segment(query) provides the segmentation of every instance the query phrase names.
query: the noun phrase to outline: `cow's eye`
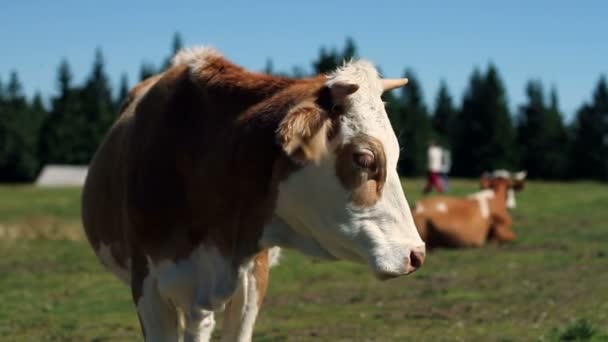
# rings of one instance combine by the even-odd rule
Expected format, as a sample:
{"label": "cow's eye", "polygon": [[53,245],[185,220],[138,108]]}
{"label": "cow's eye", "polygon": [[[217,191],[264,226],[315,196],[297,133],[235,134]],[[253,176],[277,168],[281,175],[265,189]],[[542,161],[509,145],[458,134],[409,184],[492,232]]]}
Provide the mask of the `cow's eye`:
{"label": "cow's eye", "polygon": [[376,167],[375,157],[372,151],[367,149],[363,149],[356,151],[353,155],[353,160],[356,166],[371,171],[375,171]]}

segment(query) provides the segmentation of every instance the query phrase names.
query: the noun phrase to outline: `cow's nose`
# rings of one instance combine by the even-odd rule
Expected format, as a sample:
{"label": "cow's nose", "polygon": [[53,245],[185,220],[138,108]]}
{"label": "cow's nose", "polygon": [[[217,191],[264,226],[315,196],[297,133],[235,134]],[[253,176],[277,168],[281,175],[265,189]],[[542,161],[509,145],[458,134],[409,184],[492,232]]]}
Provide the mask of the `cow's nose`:
{"label": "cow's nose", "polygon": [[411,252],[407,262],[408,262],[406,268],[407,274],[413,273],[415,271],[419,268],[421,267],[424,262],[425,256],[425,246],[421,246],[414,248]]}

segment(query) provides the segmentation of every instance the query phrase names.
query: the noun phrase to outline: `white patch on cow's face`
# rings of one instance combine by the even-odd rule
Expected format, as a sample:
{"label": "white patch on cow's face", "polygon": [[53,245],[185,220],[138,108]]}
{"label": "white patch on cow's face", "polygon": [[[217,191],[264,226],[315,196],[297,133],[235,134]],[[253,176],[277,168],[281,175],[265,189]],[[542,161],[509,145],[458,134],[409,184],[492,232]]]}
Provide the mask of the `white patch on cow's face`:
{"label": "white patch on cow's face", "polygon": [[516,207],[515,191],[513,189],[509,188],[507,192],[507,199],[506,204],[507,208],[511,209],[515,209]]}
{"label": "white patch on cow's face", "polygon": [[[359,90],[349,96],[350,104],[345,114],[340,117],[338,135],[329,142],[330,153],[316,165],[308,165],[291,176],[280,185],[276,213],[298,237],[307,241],[305,246],[294,238],[282,238],[291,242],[283,246],[299,248],[306,253],[329,256],[336,258],[368,263],[377,274],[401,275],[407,273],[407,264],[412,250],[423,251],[424,245],[414,224],[396,169],[399,152],[399,146],[381,99],[382,87],[377,72],[368,62],[360,61],[345,66],[330,77],[328,87],[335,82],[354,83],[359,85]],[[386,178],[380,198],[371,206],[358,206],[351,202],[351,190],[346,190],[336,174],[336,152],[339,146],[344,146],[363,134],[381,141],[386,158]]]}
{"label": "white patch on cow's face", "polygon": [[442,202],[438,202],[436,207],[438,212],[446,213],[448,212],[448,208],[446,204]]}
{"label": "white patch on cow's face", "polygon": [[423,205],[419,202],[416,203],[415,212],[419,214],[420,214],[424,212],[424,210],[425,210]]}
{"label": "white patch on cow's face", "polygon": [[120,266],[112,254],[110,246],[103,243],[101,243],[96,253],[102,262],[102,263],[109,271],[116,275],[119,279],[128,284],[130,284],[131,275],[130,268],[131,259],[127,259],[127,268]]}

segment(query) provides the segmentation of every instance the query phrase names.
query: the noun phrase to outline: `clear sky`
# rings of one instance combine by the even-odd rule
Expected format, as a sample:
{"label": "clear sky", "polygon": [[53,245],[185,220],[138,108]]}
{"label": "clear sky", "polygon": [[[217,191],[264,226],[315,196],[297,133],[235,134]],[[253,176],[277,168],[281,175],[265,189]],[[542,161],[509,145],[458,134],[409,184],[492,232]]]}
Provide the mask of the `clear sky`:
{"label": "clear sky", "polygon": [[286,1],[94,1],[2,0],[0,4],[0,77],[5,83],[10,70],[17,70],[29,96],[39,89],[45,97],[56,93],[56,71],[61,58],[66,57],[70,63],[77,82],[82,81],[91,68],[95,47],[102,47],[106,59],[108,73],[116,85],[122,72],[127,72],[131,86],[137,80],[141,63],[145,60],[157,64],[168,55],[173,32],[181,32],[186,45],[211,44],[232,60],[251,69],[261,70],[268,58],[272,58],[276,70],[289,71],[295,64],[309,68],[321,45],[341,47],[347,35],[353,37],[359,47],[359,54],[380,66],[387,77],[401,76],[406,67],[414,68],[423,85],[427,103],[432,104],[440,80],[444,78],[458,103],[475,66],[484,68],[490,60],[497,65],[507,87],[510,104],[513,108],[524,101],[524,83],[531,78],[539,78],[547,85],[557,86],[561,106],[568,116],[584,101],[588,100],[600,74],[608,74],[608,1],[515,0],[505,1],[434,0],[416,1]]}

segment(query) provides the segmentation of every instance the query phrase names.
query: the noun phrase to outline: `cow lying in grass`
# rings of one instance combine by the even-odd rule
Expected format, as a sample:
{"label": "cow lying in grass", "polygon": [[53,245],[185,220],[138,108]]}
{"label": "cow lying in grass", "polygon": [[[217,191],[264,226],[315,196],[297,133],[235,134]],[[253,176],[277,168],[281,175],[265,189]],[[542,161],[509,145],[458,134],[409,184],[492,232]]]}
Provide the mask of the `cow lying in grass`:
{"label": "cow lying in grass", "polygon": [[433,196],[418,201],[413,211],[413,217],[420,235],[429,247],[478,247],[484,245],[488,239],[494,239],[500,242],[510,242],[515,240],[516,236],[512,229],[512,218],[508,211],[508,204],[514,205],[514,197],[510,200],[510,193],[514,196],[513,192],[523,189],[525,174],[519,173],[514,178],[506,171],[496,171],[493,175],[483,175],[480,182],[483,190],[464,198],[448,196]]}
{"label": "cow lying in grass", "polygon": [[250,341],[255,320],[266,286],[271,248],[277,246],[291,248],[316,257],[333,260],[348,260],[366,264],[380,280],[412,273],[423,264],[426,249],[415,227],[396,169],[399,147],[381,98],[382,92],[404,85],[407,79],[382,79],[370,62],[353,61],[331,73],[306,79],[291,79],[250,72],[230,62],[212,48],[196,48],[179,51],[168,70],[143,82],[132,91],[118,118],[92,160],[83,192],[82,207],[83,224],[88,238],[100,261],[129,286],[146,341],[207,341],[215,324],[214,313],[225,308],[223,339],[229,341]]}

